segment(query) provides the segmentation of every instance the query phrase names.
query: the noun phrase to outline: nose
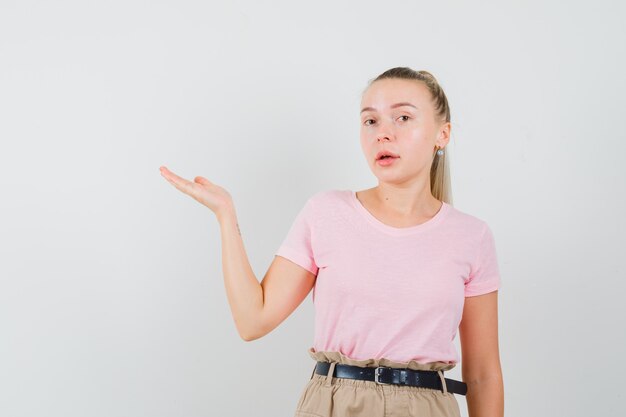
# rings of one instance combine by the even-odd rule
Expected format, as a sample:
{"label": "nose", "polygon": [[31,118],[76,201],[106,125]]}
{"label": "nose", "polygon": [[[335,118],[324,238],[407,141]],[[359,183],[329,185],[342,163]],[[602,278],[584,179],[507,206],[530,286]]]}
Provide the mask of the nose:
{"label": "nose", "polygon": [[390,141],[393,137],[393,125],[386,120],[381,120],[375,125],[377,125],[375,137],[377,142]]}
{"label": "nose", "polygon": [[377,142],[386,141],[387,141],[391,140],[392,136],[391,130],[389,128],[386,124],[381,123],[379,124],[380,128],[379,128],[376,134],[376,138]]}

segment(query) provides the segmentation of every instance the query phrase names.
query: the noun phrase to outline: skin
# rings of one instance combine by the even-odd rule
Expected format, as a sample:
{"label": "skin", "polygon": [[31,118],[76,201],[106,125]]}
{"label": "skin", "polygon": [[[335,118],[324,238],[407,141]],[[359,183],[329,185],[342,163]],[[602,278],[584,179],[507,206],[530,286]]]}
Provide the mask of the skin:
{"label": "skin", "polygon": [[[384,223],[397,227],[407,227],[421,223],[433,217],[442,206],[430,191],[430,168],[436,149],[445,147],[449,142],[450,124],[436,119],[429,91],[421,82],[394,79],[376,81],[363,94],[360,108],[371,107],[361,115],[361,128],[360,139],[363,152],[372,171],[378,179],[378,187],[357,192],[357,197],[369,211]],[[250,341],[263,337],[285,320],[302,302],[314,286],[317,276],[282,256],[275,256],[260,284],[254,273],[247,258],[231,195],[225,189],[198,175],[190,182],[161,165],[160,174],[173,186],[213,211],[220,225],[222,244],[222,260],[226,292],[236,326],[243,340]],[[497,291],[484,295],[466,298],[459,330],[462,352],[462,380],[468,384],[467,400],[470,417],[503,417],[503,389],[498,348]],[[381,167],[375,163],[375,154],[382,149],[389,150],[401,156],[391,166]],[[410,101],[417,109],[407,106],[392,108],[392,104]]]}
{"label": "skin", "polygon": [[[378,178],[378,185],[373,188],[357,192],[357,197],[366,209],[384,223],[396,227],[407,227],[425,222],[437,213],[442,203],[433,196],[430,189],[430,169],[437,148],[444,148],[449,143],[451,124],[437,118],[430,92],[424,84],[418,81],[398,79],[384,79],[375,82],[363,93],[361,103],[361,118],[360,139],[362,150],[373,173]],[[468,387],[466,398],[470,417],[500,417],[504,415],[503,383],[498,344],[498,316],[497,291],[486,294],[465,298],[463,314],[459,329],[462,352],[462,376]],[[375,157],[379,150],[388,150],[400,156],[391,166],[381,166],[376,163]],[[407,106],[393,107],[395,103],[408,103],[418,108]]]}
{"label": "skin", "polygon": [[[445,147],[449,141],[451,124],[436,122],[429,92],[424,83],[398,79],[385,79],[374,82],[364,93],[361,102],[360,125],[360,145],[370,168],[378,180],[378,185],[370,189],[356,192],[357,197],[369,211],[391,226],[404,227],[422,223],[435,215],[443,204],[433,196],[430,190],[430,168],[436,149]],[[380,150],[388,150],[400,156],[389,166],[380,166],[374,158]],[[404,106],[392,108],[395,103],[410,103],[417,107]]]}

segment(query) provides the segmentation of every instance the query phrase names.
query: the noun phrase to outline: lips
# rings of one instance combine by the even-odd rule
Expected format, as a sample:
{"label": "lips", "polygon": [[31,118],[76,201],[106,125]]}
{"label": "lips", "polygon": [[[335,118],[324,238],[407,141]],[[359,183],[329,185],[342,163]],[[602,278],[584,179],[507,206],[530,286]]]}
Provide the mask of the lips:
{"label": "lips", "polygon": [[388,157],[397,158],[400,156],[390,151],[384,150],[383,151],[379,151],[376,155],[375,160],[377,161],[381,159],[381,158]]}

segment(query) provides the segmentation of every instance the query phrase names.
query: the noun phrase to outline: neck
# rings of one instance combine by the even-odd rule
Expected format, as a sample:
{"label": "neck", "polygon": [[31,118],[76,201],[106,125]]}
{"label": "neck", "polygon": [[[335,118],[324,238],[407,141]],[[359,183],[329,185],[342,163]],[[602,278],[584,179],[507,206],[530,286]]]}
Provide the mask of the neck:
{"label": "neck", "polygon": [[427,217],[431,216],[438,211],[442,203],[433,196],[429,186],[413,187],[409,188],[401,187],[385,184],[380,184],[371,190],[373,197],[379,205],[398,215],[415,216],[423,216]]}

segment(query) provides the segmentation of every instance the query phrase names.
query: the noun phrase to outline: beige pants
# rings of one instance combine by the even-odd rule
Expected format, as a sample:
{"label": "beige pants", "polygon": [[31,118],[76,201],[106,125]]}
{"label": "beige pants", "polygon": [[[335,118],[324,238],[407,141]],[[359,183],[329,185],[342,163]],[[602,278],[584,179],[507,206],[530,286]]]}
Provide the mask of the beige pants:
{"label": "beige pants", "polygon": [[[452,368],[456,365],[442,362],[420,363],[413,361],[406,363],[394,362],[384,358],[380,359],[354,360],[338,352],[327,351],[315,352],[313,348],[309,348],[308,353],[314,361],[322,361],[331,363],[328,375],[321,375],[313,373],[300,397],[296,408],[295,417],[407,417],[411,416],[428,417],[460,417],[460,410],[455,395],[445,390],[439,390],[423,387],[387,384],[378,384],[373,381],[331,377],[335,364],[343,364],[370,367],[384,366],[396,368],[407,368],[417,370],[431,370],[444,371]],[[444,372],[439,372],[441,379]]]}

